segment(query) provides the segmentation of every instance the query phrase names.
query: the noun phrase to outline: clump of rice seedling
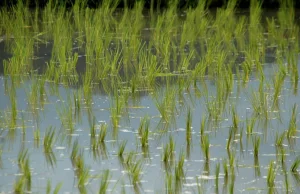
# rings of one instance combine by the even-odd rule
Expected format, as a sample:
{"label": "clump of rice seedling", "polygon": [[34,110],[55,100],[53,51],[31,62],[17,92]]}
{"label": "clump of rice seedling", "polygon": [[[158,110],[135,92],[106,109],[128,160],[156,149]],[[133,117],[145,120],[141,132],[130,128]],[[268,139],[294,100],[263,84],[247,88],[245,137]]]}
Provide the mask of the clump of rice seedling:
{"label": "clump of rice seedling", "polygon": [[46,131],[43,144],[44,146],[44,152],[47,153],[51,153],[52,151],[52,147],[55,140],[54,137],[55,133],[55,129],[51,128],[53,127],[51,125]]}
{"label": "clump of rice seedling", "polygon": [[34,132],[34,140],[37,147],[39,146],[40,136],[40,130],[38,129],[37,128]]}
{"label": "clump of rice seedling", "polygon": [[165,185],[166,193],[169,194],[173,194],[175,192],[173,186],[173,178],[172,174],[168,173],[166,174]]}
{"label": "clump of rice seedling", "polygon": [[95,138],[96,136],[96,119],[94,116],[93,119],[92,123],[90,123],[90,134],[91,138]]}
{"label": "clump of rice seedling", "polygon": [[280,135],[279,136],[277,132],[276,134],[276,138],[275,143],[276,146],[281,148],[283,145],[284,140],[286,136],[286,132],[285,131]]}
{"label": "clump of rice seedling", "polygon": [[105,138],[107,133],[107,124],[101,124],[100,131],[98,137],[98,143],[104,143]]}
{"label": "clump of rice seedling", "polygon": [[140,182],[143,168],[142,161],[140,160],[136,161],[132,161],[127,165],[131,181],[133,185],[138,186]]}
{"label": "clump of rice seedling", "polygon": [[298,159],[297,157],[291,166],[291,169],[290,169],[292,173],[297,173],[297,169],[299,168],[300,164],[300,157],[298,157]]}
{"label": "clump of rice seedling", "polygon": [[174,172],[175,174],[175,187],[176,191],[180,191],[182,183],[184,180],[185,175],[184,168],[184,163],[185,157],[182,151],[181,151],[179,155],[179,157],[176,165],[175,166]]}
{"label": "clump of rice seedling", "polygon": [[229,135],[226,146],[227,151],[230,151],[230,148],[231,142],[233,138],[234,134],[233,135],[233,130],[230,130],[229,133]]}
{"label": "clump of rice seedling", "polygon": [[2,152],[3,154],[2,146],[0,146],[0,169],[2,169]]}
{"label": "clump of rice seedling", "polygon": [[192,130],[191,122],[192,124],[192,117],[190,108],[188,108],[188,111],[186,121],[186,140],[187,144],[190,144],[192,137],[191,128]]}
{"label": "clump of rice seedling", "polygon": [[[58,194],[60,189],[61,189],[61,188],[63,184],[62,182],[61,182],[57,184],[54,189],[53,194]],[[50,194],[51,192],[51,181],[49,180],[47,181],[46,194]]]}
{"label": "clump of rice seedling", "polygon": [[234,108],[232,110],[232,116],[233,124],[233,128],[235,133],[233,134],[235,135],[237,131],[239,123],[239,119]]}
{"label": "clump of rice seedling", "polygon": [[229,187],[229,193],[232,194],[234,193],[235,177],[235,175],[234,168],[231,168],[231,179]]}
{"label": "clump of rice seedling", "polygon": [[185,175],[183,167],[184,167],[184,163],[185,157],[182,151],[181,151],[179,155],[178,162],[177,160],[177,165],[175,165],[175,177],[176,181],[177,181],[181,180],[184,176]]}
{"label": "clump of rice seedling", "polygon": [[274,161],[270,161],[269,167],[268,169],[267,180],[267,184],[269,189],[269,193],[273,191],[275,185],[276,169],[275,171]]}
{"label": "clump of rice seedling", "polygon": [[138,132],[139,134],[142,147],[144,149],[148,148],[148,143],[149,129],[150,121],[148,116],[145,116],[142,120],[138,129]]}
{"label": "clump of rice seedling", "polygon": [[108,183],[108,181],[110,177],[110,172],[107,168],[107,170],[105,170],[101,178],[101,181],[99,191],[98,193],[101,194],[105,194],[108,188],[109,181]]}
{"label": "clump of rice seedling", "polygon": [[260,147],[260,138],[261,137],[255,136],[252,140],[254,152],[254,158],[258,158],[258,154]]}
{"label": "clump of rice seedling", "polygon": [[15,184],[14,187],[15,192],[22,192],[25,190],[30,191],[31,189],[31,184],[32,180],[30,167],[29,162],[28,149],[21,149],[18,155],[18,164],[22,175]]}
{"label": "clump of rice seedling", "polygon": [[210,157],[209,149],[210,145],[209,137],[210,136],[206,135],[202,137],[201,146],[202,151],[204,156],[206,160],[207,163]]}
{"label": "clump of rice seedling", "polygon": [[169,143],[164,146],[163,149],[162,161],[164,162],[166,168],[167,167],[168,167],[173,164],[174,159],[175,143],[172,136],[170,136],[169,139]]}
{"label": "clump of rice seedling", "polygon": [[215,175],[216,173],[215,177],[216,177],[215,181],[216,193],[218,193],[219,187],[218,188],[219,182],[219,177],[220,167],[220,163],[217,163],[216,166],[216,170]]}
{"label": "clump of rice seedling", "polygon": [[253,130],[255,125],[256,119],[254,118],[253,117],[250,121],[247,117],[246,122],[246,126],[247,124],[246,130],[247,128],[247,135],[253,134]]}
{"label": "clump of rice seedling", "polygon": [[72,162],[72,164],[75,164],[76,156],[78,155],[79,151],[79,146],[78,139],[74,141],[72,151],[70,157],[70,158]]}
{"label": "clump of rice seedling", "polygon": [[206,118],[204,116],[201,121],[200,129],[200,133],[201,139],[204,135],[205,126],[205,122]]}
{"label": "clump of rice seedling", "polygon": [[73,149],[71,154],[71,158],[72,164],[74,168],[77,179],[77,184],[78,188],[81,193],[86,193],[86,190],[85,185],[87,184],[88,180],[90,177],[90,169],[85,165],[84,158],[82,150],[80,151],[78,147],[78,143],[76,140],[73,145]]}
{"label": "clump of rice seedling", "polygon": [[296,135],[297,131],[297,116],[296,118],[297,112],[297,106],[298,105],[294,104],[292,112],[292,115],[290,120],[289,127],[287,133],[287,138],[289,139],[294,136]]}
{"label": "clump of rice seedling", "polygon": [[122,158],[123,158],[123,156],[127,142],[128,141],[124,141],[119,145],[118,156]]}

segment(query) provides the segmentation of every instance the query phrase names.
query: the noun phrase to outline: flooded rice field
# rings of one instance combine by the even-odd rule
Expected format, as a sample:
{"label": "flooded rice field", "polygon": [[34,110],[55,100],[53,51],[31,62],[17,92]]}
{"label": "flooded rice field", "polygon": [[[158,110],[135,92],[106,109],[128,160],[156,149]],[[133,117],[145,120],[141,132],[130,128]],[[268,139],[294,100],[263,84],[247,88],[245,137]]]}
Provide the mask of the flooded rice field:
{"label": "flooded rice field", "polygon": [[200,3],[196,8],[177,11],[176,3],[165,10],[144,10],[143,2],[136,3],[132,9],[116,10],[110,0],[97,9],[86,8],[77,0],[71,9],[54,4],[51,0],[44,9],[29,9],[21,1],[13,8],[0,10],[0,47],[0,193],[201,193],[298,193],[300,189],[299,109],[300,100],[298,90],[300,61],[299,52],[299,18],[291,3],[283,3],[278,11],[265,13],[258,1],[253,0],[248,11],[235,10],[236,1],[231,0],[226,7],[208,11],[204,3]]}

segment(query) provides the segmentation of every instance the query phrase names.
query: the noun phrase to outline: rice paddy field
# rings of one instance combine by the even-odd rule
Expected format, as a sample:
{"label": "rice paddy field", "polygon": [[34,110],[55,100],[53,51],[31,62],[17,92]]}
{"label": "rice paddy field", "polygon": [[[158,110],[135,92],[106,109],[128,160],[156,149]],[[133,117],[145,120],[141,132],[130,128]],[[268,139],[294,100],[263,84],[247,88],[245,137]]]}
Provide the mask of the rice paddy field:
{"label": "rice paddy field", "polygon": [[298,88],[300,60],[299,53],[299,30],[300,16],[291,1],[282,1],[278,10],[263,10],[259,0],[251,0],[249,10],[236,9],[237,0],[231,0],[222,8],[212,10],[207,8],[205,1],[200,1],[196,7],[178,10],[176,2],[161,10],[152,5],[150,9],[144,9],[144,1],[138,1],[132,8],[116,9],[116,1],[107,0],[97,9],[86,8],[85,1],[76,1],[71,9],[50,0],[45,8],[30,9],[20,0],[15,7],[0,9],[0,193],[215,193],[300,193],[299,105],[300,101]]}

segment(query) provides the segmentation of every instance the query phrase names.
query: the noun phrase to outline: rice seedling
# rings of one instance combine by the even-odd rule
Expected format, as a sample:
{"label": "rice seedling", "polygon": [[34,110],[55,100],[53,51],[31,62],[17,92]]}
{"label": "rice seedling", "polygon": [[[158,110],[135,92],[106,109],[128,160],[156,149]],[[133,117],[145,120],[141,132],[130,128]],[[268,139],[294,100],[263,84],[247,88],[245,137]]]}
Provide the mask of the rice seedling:
{"label": "rice seedling", "polygon": [[129,171],[132,184],[135,185],[139,185],[141,178],[143,167],[142,162],[143,161],[139,160],[137,161],[136,161],[132,163],[130,163],[129,167]]}
{"label": "rice seedling", "polygon": [[274,90],[273,101],[272,109],[278,109],[278,102],[281,92],[285,77],[285,75],[281,73],[280,73],[276,75],[273,81],[274,86]]}
{"label": "rice seedling", "polygon": [[55,128],[54,128],[51,126],[47,128],[44,138],[43,144],[44,148],[44,152],[47,153],[52,153],[52,147],[55,140],[54,136],[55,134]]}
{"label": "rice seedling", "polygon": [[216,176],[215,183],[215,189],[216,193],[218,193],[219,187],[219,177],[220,167],[220,163],[217,163],[216,165],[215,178]]}
{"label": "rice seedling", "polygon": [[3,164],[2,159],[2,155],[3,151],[2,146],[0,146],[0,169],[2,169]]}
{"label": "rice seedling", "polygon": [[239,119],[234,108],[232,110],[232,116],[233,126],[232,126],[234,133],[234,135],[236,135],[239,125]]}
{"label": "rice seedling", "polygon": [[253,117],[250,121],[247,117],[246,121],[246,125],[247,135],[253,134],[253,130],[255,125],[256,120],[255,116],[254,119]]}
{"label": "rice seedling", "polygon": [[229,193],[232,194],[234,193],[235,179],[235,175],[234,168],[231,168],[231,178],[229,186]]}
{"label": "rice seedling", "polygon": [[190,108],[188,108],[187,116],[186,121],[186,140],[187,144],[191,145],[190,144],[192,137],[192,131],[191,133],[192,125],[191,127],[192,121],[192,117]]}
{"label": "rice seedling", "polygon": [[106,139],[107,129],[107,124],[101,124],[100,129],[100,131],[98,137],[98,143],[104,143],[105,137]]}
{"label": "rice seedling", "polygon": [[231,143],[234,137],[233,130],[230,130],[229,133],[229,135],[226,146],[227,151],[231,151],[230,150]]}
{"label": "rice seedling", "polygon": [[260,147],[260,137],[259,136],[255,136],[255,138],[254,136],[252,140],[253,146],[254,158],[258,158],[258,155]]}
{"label": "rice seedling", "polygon": [[140,137],[139,136],[141,144],[141,145],[143,149],[147,147],[148,147],[148,143],[149,133],[150,120],[148,116],[144,116],[146,117],[143,117],[140,123],[140,125],[138,129],[138,133]]}
{"label": "rice seedling", "polygon": [[18,156],[18,164],[20,171],[22,174],[20,178],[19,177],[17,181],[14,185],[14,188],[15,192],[22,192],[26,190],[29,191],[31,191],[32,178],[31,173],[30,166],[29,162],[30,162],[28,154],[28,149],[26,149],[22,148],[19,153]]}
{"label": "rice seedling", "polygon": [[34,138],[35,144],[38,148],[39,145],[40,137],[40,131],[41,130],[37,129],[35,130],[34,131]]}
{"label": "rice seedling", "polygon": [[297,106],[298,105],[294,104],[292,111],[291,119],[290,120],[289,127],[287,131],[287,138],[289,139],[296,135],[297,131],[297,117],[296,119],[297,111]]}
{"label": "rice seedling", "polygon": [[209,137],[208,135],[204,135],[202,138],[201,144],[201,148],[206,161],[207,162],[209,161],[210,155],[209,149],[210,145]]}
{"label": "rice seedling", "polygon": [[168,143],[164,146],[163,147],[162,157],[162,161],[164,165],[164,168],[168,171],[170,171],[172,166],[173,166],[174,163],[175,143],[172,136],[170,136],[169,139],[169,143]]}
{"label": "rice seedling", "polygon": [[277,131],[277,134],[276,132],[275,144],[277,147],[282,148],[284,140],[286,136],[286,131],[284,131],[280,136]]}
{"label": "rice seedling", "polygon": [[20,165],[25,164],[25,162],[28,157],[28,149],[23,148],[19,151],[18,158],[18,164]]}
{"label": "rice seedling", "polygon": [[291,166],[290,171],[293,173],[297,173],[298,172],[297,169],[299,168],[300,164],[300,157],[298,157],[298,159],[297,157]]}
{"label": "rice seedling", "polygon": [[79,146],[78,139],[74,141],[70,157],[71,160],[73,165],[75,164],[76,158],[79,152]]}
{"label": "rice seedling", "polygon": [[272,193],[274,189],[275,183],[276,174],[276,170],[274,165],[274,161],[270,161],[269,167],[268,169],[267,180],[267,184],[269,189],[269,193]]}
{"label": "rice seedling", "polygon": [[127,142],[128,141],[123,141],[119,146],[118,152],[118,156],[121,158],[123,158],[123,156]]}
{"label": "rice seedling", "polygon": [[104,171],[102,175],[101,180],[100,187],[98,193],[101,194],[105,194],[107,192],[109,181],[108,183],[110,176],[110,172],[108,169]]}
{"label": "rice seedling", "polygon": [[90,134],[91,138],[95,138],[96,136],[96,119],[94,116],[92,121],[89,121],[90,127]]}

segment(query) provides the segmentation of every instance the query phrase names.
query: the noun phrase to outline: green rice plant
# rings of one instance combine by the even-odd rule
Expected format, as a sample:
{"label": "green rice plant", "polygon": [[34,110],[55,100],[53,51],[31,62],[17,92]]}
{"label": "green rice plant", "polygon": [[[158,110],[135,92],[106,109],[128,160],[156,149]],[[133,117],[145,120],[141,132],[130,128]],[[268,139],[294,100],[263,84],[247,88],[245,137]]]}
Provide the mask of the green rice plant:
{"label": "green rice plant", "polygon": [[31,173],[29,162],[28,149],[26,149],[22,148],[19,153],[18,156],[18,165],[22,175],[15,184],[14,186],[14,190],[23,192],[26,189],[28,191],[32,190],[31,189],[32,178]]}
{"label": "green rice plant", "polygon": [[62,182],[61,182],[57,184],[54,189],[53,194],[58,194],[63,184]]}
{"label": "green rice plant", "polygon": [[24,164],[25,164],[25,162],[28,157],[28,149],[23,148],[19,151],[18,158],[18,163],[20,166]]}
{"label": "green rice plant", "polygon": [[94,116],[92,122],[89,122],[90,126],[90,134],[91,138],[95,138],[96,136],[96,119]]}
{"label": "green rice plant", "polygon": [[146,128],[145,129],[142,133],[142,137],[141,135],[140,139],[142,147],[143,148],[144,148],[148,147],[149,143],[148,145],[149,128],[148,127]]}
{"label": "green rice plant", "polygon": [[120,116],[121,116],[124,105],[125,105],[124,96],[120,96],[116,93],[114,96],[114,98],[112,102],[111,103],[110,109],[112,122],[113,126],[116,127],[119,125]]}
{"label": "green rice plant", "polygon": [[275,185],[276,171],[274,164],[274,161],[270,161],[269,167],[268,170],[267,179],[267,183],[269,190],[269,194],[271,191],[271,194],[273,190]]}
{"label": "green rice plant", "polygon": [[201,144],[201,148],[206,161],[207,162],[209,161],[210,155],[209,149],[210,145],[209,137],[208,135],[204,135],[202,138]]}
{"label": "green rice plant", "polygon": [[200,127],[200,134],[201,140],[202,142],[202,138],[204,135],[205,125],[206,117],[204,117],[206,116],[202,117]]}
{"label": "green rice plant", "polygon": [[172,162],[174,159],[175,143],[172,136],[170,136],[169,139],[169,143],[164,146],[163,147],[162,160],[166,166],[167,163],[168,164],[172,164]]}
{"label": "green rice plant", "polygon": [[225,159],[223,159],[223,164],[224,178],[224,185],[227,185],[228,179],[228,175],[229,173],[227,164],[227,160]]}
{"label": "green rice plant", "polygon": [[143,168],[142,161],[140,160],[135,162],[129,165],[129,169],[131,180],[133,185],[138,185],[140,182]]}
{"label": "green rice plant", "polygon": [[229,188],[229,193],[232,194],[234,193],[235,177],[235,175],[234,168],[231,168],[231,178]]}
{"label": "green rice plant", "polygon": [[254,116],[250,121],[247,117],[246,121],[246,125],[247,135],[253,134],[253,130],[255,125],[256,119]]}
{"label": "green rice plant", "polygon": [[184,167],[185,157],[183,151],[181,151],[179,155],[179,157],[176,165],[175,166],[175,177],[176,181],[178,181],[182,179],[185,175],[183,167]]}
{"label": "green rice plant", "polygon": [[81,103],[82,99],[81,92],[80,92],[77,90],[76,94],[74,91],[73,94],[74,110],[74,117],[79,119],[81,117],[80,112],[81,114]]}
{"label": "green rice plant", "polygon": [[[177,111],[176,106],[176,88],[172,86],[167,86],[165,92],[164,90],[164,95],[161,100],[158,96],[154,96],[154,101],[157,108],[161,116],[163,123],[164,121],[167,125],[168,124],[175,119],[174,116],[175,116]],[[154,95],[156,95],[155,92]]]}
{"label": "green rice plant", "polygon": [[276,146],[282,148],[284,140],[286,136],[286,131],[284,131],[280,136],[277,131],[277,134],[276,132],[275,144]]}
{"label": "green rice plant", "polygon": [[100,131],[98,137],[98,143],[104,143],[105,138],[107,133],[107,124],[101,124],[100,129]]}
{"label": "green rice plant", "polygon": [[184,167],[184,163],[185,157],[182,151],[181,151],[179,155],[179,157],[177,163],[176,162],[174,171],[175,177],[175,190],[176,192],[180,192],[181,190],[182,184],[184,181],[185,176]]}
{"label": "green rice plant", "polygon": [[175,192],[174,189],[173,182],[173,178],[172,174],[168,173],[166,174],[165,183],[165,189],[167,194],[173,194]]}
{"label": "green rice plant", "polygon": [[297,112],[297,106],[295,103],[292,110],[292,114],[290,120],[289,127],[287,131],[287,138],[289,139],[294,136],[296,135],[297,131],[297,116],[296,118]]}
{"label": "green rice plant", "polygon": [[232,126],[234,131],[234,135],[236,135],[237,131],[239,126],[238,127],[239,123],[239,119],[234,108],[232,108],[232,116],[233,126]]}
{"label": "green rice plant", "polygon": [[217,194],[218,193],[219,187],[219,177],[220,167],[220,163],[217,163],[216,165],[215,178],[216,176],[215,183],[215,188],[216,186],[215,190]]}
{"label": "green rice plant", "polygon": [[254,136],[252,140],[253,146],[254,158],[258,158],[258,155],[260,147],[260,137],[259,136],[255,136],[255,138]]}
{"label": "green rice plant", "polygon": [[285,75],[281,73],[280,73],[276,75],[273,81],[274,88],[273,103],[272,108],[274,109],[278,109],[278,102],[282,88],[282,87],[284,83]]}
{"label": "green rice plant", "polygon": [[299,168],[300,164],[300,157],[298,157],[298,159],[297,157],[291,166],[290,171],[293,173],[297,173],[297,169]]}
{"label": "green rice plant", "polygon": [[192,123],[192,117],[190,108],[188,108],[187,116],[186,121],[186,140],[187,144],[190,144],[192,137],[192,131],[191,133],[192,125],[191,127]]}
{"label": "green rice plant", "polygon": [[108,183],[110,176],[110,172],[108,169],[104,171],[104,174],[103,172],[101,179],[102,177],[99,190],[99,192],[97,193],[101,194],[105,194],[107,192],[109,181]]}
{"label": "green rice plant", "polygon": [[17,120],[17,105],[16,94],[15,87],[13,83],[13,79],[12,82],[10,90],[9,95],[9,96],[11,104],[11,115],[10,128],[13,129],[15,128],[17,123],[16,124]]}
{"label": "green rice plant", "polygon": [[71,98],[68,98],[68,101],[62,105],[58,107],[58,105],[56,108],[62,124],[64,128],[68,131],[69,134],[73,133],[74,129],[75,122],[74,120],[72,107],[72,103]]}
{"label": "green rice plant", "polygon": [[79,146],[78,139],[76,139],[73,144],[73,145],[70,157],[71,160],[73,165],[75,164],[77,155],[79,154]]}
{"label": "green rice plant", "polygon": [[[61,189],[61,188],[63,184],[62,182],[61,182],[57,184],[54,189],[53,194],[58,194],[60,189]],[[52,189],[51,185],[51,181],[49,180],[47,181],[46,194],[50,194],[51,192],[51,187]]]}
{"label": "green rice plant", "polygon": [[123,156],[127,142],[128,141],[124,141],[119,145],[118,156],[122,158],[123,158]]}
{"label": "green rice plant", "polygon": [[16,193],[20,193],[20,194],[24,193],[24,188],[25,182],[23,178],[22,177],[18,179],[17,180],[14,184],[14,192]]}
{"label": "green rice plant", "polygon": [[229,133],[229,135],[226,146],[227,151],[230,151],[231,142],[232,142],[234,137],[233,130],[230,130]]}
{"label": "green rice plant", "polygon": [[34,130],[34,139],[35,143],[37,146],[38,147],[39,146],[40,136],[40,131],[41,130],[38,129]]}
{"label": "green rice plant", "polygon": [[55,136],[54,138],[55,132],[55,128],[54,128],[51,126],[47,128],[46,131],[44,138],[43,144],[44,146],[44,152],[47,153],[52,153],[52,147],[55,140]]}
{"label": "green rice plant", "polygon": [[147,115],[145,116],[141,119],[140,124],[138,129],[138,133],[141,138],[147,130],[148,131],[149,131],[150,121],[149,117]]}
{"label": "green rice plant", "polygon": [[0,147],[0,168],[1,170],[3,165],[2,160],[2,156],[3,150],[1,145]]}

